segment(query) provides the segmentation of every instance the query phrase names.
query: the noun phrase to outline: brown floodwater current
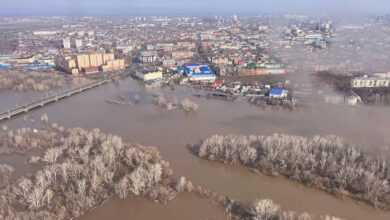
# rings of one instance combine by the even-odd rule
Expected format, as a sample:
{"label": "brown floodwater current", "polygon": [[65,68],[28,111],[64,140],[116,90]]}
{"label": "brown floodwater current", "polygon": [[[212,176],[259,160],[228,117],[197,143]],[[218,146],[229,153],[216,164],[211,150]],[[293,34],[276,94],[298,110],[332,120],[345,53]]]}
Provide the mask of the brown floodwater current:
{"label": "brown floodwater current", "polygon": [[[254,173],[243,167],[227,165],[200,159],[190,154],[186,148],[186,144],[195,143],[214,134],[233,134],[257,135],[277,133],[293,134],[305,136],[336,134],[364,147],[372,149],[384,146],[390,146],[390,125],[389,108],[360,106],[356,107],[318,105],[294,110],[270,107],[260,108],[241,101],[230,102],[221,100],[199,98],[191,95],[191,89],[187,87],[178,87],[174,90],[168,87],[162,88],[146,88],[137,81],[129,78],[117,83],[109,83],[30,112],[26,114],[37,121],[43,113],[47,113],[51,122],[55,122],[68,128],[81,127],[86,129],[99,128],[104,132],[115,134],[122,137],[124,141],[150,146],[157,146],[164,159],[170,162],[175,176],[185,176],[195,184],[231,197],[237,200],[249,201],[258,198],[269,198],[282,206],[284,210],[303,211],[311,212],[317,216],[328,214],[351,220],[366,220],[370,219],[385,220],[390,219],[390,213],[377,210],[363,203],[357,203],[350,199],[337,198],[324,192],[307,187],[280,177],[276,178]],[[113,199],[78,219],[84,220],[102,219],[226,219],[226,214],[216,205],[205,199],[198,198],[192,194],[183,193],[166,205],[158,204],[142,198],[130,198],[123,200]],[[199,111],[195,113],[186,113],[179,109],[168,111],[159,108],[153,104],[153,92],[162,92],[167,99],[187,97],[199,103]],[[0,92],[0,110],[6,110],[10,103],[31,99],[29,92]],[[17,175],[34,170],[26,164],[27,156],[0,156],[0,163],[7,163],[17,168]],[[11,128],[19,128],[25,126],[40,126],[25,120],[23,115],[2,123]],[[121,97],[133,103],[130,107],[106,103],[105,100],[113,99],[120,100]],[[142,98],[137,105],[133,99],[136,93]]]}

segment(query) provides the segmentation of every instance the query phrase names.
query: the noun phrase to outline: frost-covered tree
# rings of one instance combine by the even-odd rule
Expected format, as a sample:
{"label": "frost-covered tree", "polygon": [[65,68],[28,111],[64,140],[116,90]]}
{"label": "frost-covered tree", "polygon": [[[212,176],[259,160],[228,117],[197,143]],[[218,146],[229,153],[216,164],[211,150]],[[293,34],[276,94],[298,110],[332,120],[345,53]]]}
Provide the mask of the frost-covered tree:
{"label": "frost-covered tree", "polygon": [[210,160],[216,160],[234,164],[240,164],[259,169],[266,172],[279,173],[290,178],[306,184],[318,187],[325,190],[332,191],[341,189],[349,193],[350,196],[370,202],[380,207],[385,206],[390,206],[390,170],[389,157],[387,153],[379,154],[362,150],[351,143],[336,136],[315,136],[311,138],[289,135],[275,134],[271,136],[251,136],[229,135],[223,136],[215,135],[205,140],[199,145],[195,145],[193,149],[195,154]]}

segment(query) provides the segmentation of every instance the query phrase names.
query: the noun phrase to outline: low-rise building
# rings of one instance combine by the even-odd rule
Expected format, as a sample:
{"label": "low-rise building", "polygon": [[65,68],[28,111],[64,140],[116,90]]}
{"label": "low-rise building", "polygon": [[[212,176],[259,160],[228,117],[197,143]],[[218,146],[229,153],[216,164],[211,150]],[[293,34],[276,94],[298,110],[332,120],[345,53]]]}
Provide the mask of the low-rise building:
{"label": "low-rise building", "polygon": [[190,81],[198,81],[211,82],[215,81],[216,77],[215,75],[207,65],[203,64],[187,64],[185,70],[187,76]]}
{"label": "low-rise building", "polygon": [[227,57],[213,57],[212,59],[212,63],[215,64],[226,64],[224,65],[228,64],[229,60]]}
{"label": "low-rise building", "polygon": [[173,51],[172,53],[172,57],[175,58],[189,57],[193,57],[194,56],[194,52],[190,51]]}
{"label": "low-rise building", "polygon": [[241,75],[262,75],[267,74],[266,69],[267,68],[256,66],[257,65],[253,65],[244,67],[238,69],[238,74]]}
{"label": "low-rise building", "polygon": [[361,97],[354,92],[352,91],[348,91],[350,92],[338,93],[333,93],[335,92],[325,94],[325,103],[333,104],[337,104],[356,105],[362,102]]}
{"label": "low-rise building", "polygon": [[140,71],[136,73],[136,77],[144,81],[148,81],[161,80],[163,76],[161,71]]}
{"label": "low-rise building", "polygon": [[175,66],[176,66],[176,61],[173,59],[165,59],[167,60],[163,60],[163,67],[167,68],[171,68]]}
{"label": "low-rise building", "polygon": [[86,75],[96,73],[100,72],[98,71],[100,70],[96,67],[85,67],[87,68],[83,68],[83,72],[84,71]]}
{"label": "low-rise building", "polygon": [[216,79],[216,77],[214,73],[193,73],[190,77],[189,75],[189,80],[192,81],[197,81],[210,82],[214,82]]}
{"label": "low-rise building", "polygon": [[288,94],[288,90],[275,89],[271,89],[269,92],[269,97],[274,98],[287,98]]}

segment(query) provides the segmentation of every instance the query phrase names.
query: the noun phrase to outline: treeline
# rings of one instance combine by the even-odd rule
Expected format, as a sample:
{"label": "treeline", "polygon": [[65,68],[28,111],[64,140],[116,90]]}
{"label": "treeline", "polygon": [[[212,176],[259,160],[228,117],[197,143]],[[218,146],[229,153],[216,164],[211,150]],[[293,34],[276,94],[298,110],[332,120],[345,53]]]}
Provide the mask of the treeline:
{"label": "treeline", "polygon": [[11,154],[15,153],[20,154],[28,152],[34,150],[46,149],[56,145],[60,138],[57,133],[50,129],[46,129],[36,130],[29,128],[23,128],[15,130],[9,130],[5,128],[0,133],[0,154]]}
{"label": "treeline", "polygon": [[205,140],[199,145],[195,145],[191,148],[195,154],[210,160],[215,160],[232,164],[239,164],[258,169],[269,174],[281,174],[296,181],[339,195],[347,195],[353,198],[365,201],[377,207],[384,209],[389,209],[390,205],[390,189],[389,185],[390,173],[389,157],[384,155],[361,150],[354,145],[336,136],[316,136],[309,138],[298,136],[275,134],[271,136],[249,136],[229,135],[223,136],[215,135]]}
{"label": "treeline", "polygon": [[12,167],[6,164],[0,164],[0,188],[5,187],[10,181],[12,176],[15,171],[16,170]]}
{"label": "treeline", "polygon": [[221,206],[228,215],[229,219],[252,220],[311,220],[315,219],[328,220],[343,220],[340,218],[329,215],[319,216],[306,212],[300,213],[293,211],[289,211],[283,210],[281,206],[275,203],[269,199],[257,199],[251,202],[246,202],[236,201],[226,196],[222,196],[215,192],[212,192],[206,189],[201,188],[199,185],[190,190],[200,197],[207,198],[215,202]]}
{"label": "treeline", "polygon": [[340,218],[328,215],[316,217],[312,214],[305,212],[299,213],[292,211],[286,211],[282,210],[281,206],[268,199],[256,200],[252,202],[245,203],[236,201],[227,198],[223,200],[223,204],[228,214],[231,219],[252,220],[310,220],[314,219],[331,220],[343,220]]}
{"label": "treeline", "polygon": [[24,91],[28,90],[43,91],[48,90],[52,88],[59,88],[63,86],[63,78],[56,74],[52,73],[44,73],[33,71],[19,70],[21,71],[9,70],[0,70],[0,90],[4,90],[8,89],[13,90]]}
{"label": "treeline", "polygon": [[184,99],[180,101],[176,99],[174,99],[171,101],[167,101],[165,97],[163,95],[159,94],[155,97],[155,104],[161,108],[163,108],[167,110],[171,110],[173,109],[180,108],[187,112],[192,112],[190,111],[197,112],[199,108],[198,104],[193,101],[192,101],[187,98]]}
{"label": "treeline", "polygon": [[[69,219],[78,217],[109,199],[114,197],[123,198],[130,196],[144,196],[160,202],[166,202],[174,197],[179,192],[187,188],[170,178],[172,171],[166,161],[162,160],[156,148],[130,144],[122,142],[120,137],[102,133],[97,129],[89,131],[79,128],[75,128],[62,132],[57,131],[60,137],[57,142],[53,142],[44,131],[31,132],[20,132],[21,138],[19,149],[23,149],[28,140],[40,138],[31,138],[37,135],[42,135],[40,144],[50,145],[39,159],[42,169],[28,177],[23,177],[12,183],[7,183],[0,191],[0,219]],[[7,177],[11,175],[13,169],[3,165],[0,169],[2,177]],[[15,140],[15,135],[13,135],[9,131],[1,133]]]}

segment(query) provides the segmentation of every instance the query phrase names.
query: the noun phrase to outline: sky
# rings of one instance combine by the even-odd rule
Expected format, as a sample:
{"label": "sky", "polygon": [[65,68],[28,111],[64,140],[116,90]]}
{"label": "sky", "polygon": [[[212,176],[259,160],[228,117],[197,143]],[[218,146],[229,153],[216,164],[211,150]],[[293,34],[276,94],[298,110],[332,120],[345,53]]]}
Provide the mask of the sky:
{"label": "sky", "polygon": [[0,0],[1,5],[0,16],[28,16],[51,15],[74,15],[78,16],[101,15],[113,16],[154,15],[199,15],[230,14],[235,13],[239,14],[292,13],[334,14],[361,14],[384,13],[390,12],[390,0]]}

